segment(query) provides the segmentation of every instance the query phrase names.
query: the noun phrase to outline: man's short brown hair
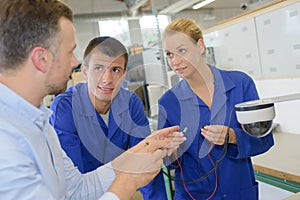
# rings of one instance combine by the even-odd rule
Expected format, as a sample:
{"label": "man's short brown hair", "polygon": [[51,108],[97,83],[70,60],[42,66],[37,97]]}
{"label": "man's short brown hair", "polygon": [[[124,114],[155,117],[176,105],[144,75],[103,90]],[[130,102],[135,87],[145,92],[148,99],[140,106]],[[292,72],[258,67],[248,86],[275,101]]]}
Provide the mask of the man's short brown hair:
{"label": "man's short brown hair", "polygon": [[38,45],[50,50],[53,54],[58,49],[59,41],[61,40],[60,35],[59,18],[64,17],[73,22],[73,14],[71,9],[64,3],[58,0],[1,0],[0,5],[1,9],[0,16],[0,73],[7,70],[16,70],[27,58],[32,49]]}

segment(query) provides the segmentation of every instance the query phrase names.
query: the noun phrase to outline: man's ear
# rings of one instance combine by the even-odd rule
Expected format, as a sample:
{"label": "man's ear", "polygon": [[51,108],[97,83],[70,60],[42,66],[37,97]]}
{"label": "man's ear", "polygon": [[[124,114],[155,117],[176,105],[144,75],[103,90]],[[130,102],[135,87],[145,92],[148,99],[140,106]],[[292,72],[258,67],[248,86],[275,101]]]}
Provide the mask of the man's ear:
{"label": "man's ear", "polygon": [[38,46],[33,49],[31,53],[31,59],[36,69],[44,73],[47,71],[47,65],[50,59],[50,55],[46,49],[42,47]]}
{"label": "man's ear", "polygon": [[86,76],[87,78],[87,66],[83,63],[82,62],[81,69],[81,70],[85,77]]}

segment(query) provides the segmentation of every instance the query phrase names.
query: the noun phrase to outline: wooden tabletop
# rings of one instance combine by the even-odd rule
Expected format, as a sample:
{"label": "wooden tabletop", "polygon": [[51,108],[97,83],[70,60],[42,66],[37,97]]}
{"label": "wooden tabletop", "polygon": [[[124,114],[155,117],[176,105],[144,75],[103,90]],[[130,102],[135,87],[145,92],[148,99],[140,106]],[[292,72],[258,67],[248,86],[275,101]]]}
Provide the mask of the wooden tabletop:
{"label": "wooden tabletop", "polygon": [[274,135],[275,145],[267,152],[263,154],[253,157],[252,158],[253,165],[255,170],[263,173],[269,175],[284,179],[290,181],[296,182],[300,184],[300,134],[292,134],[286,133],[276,132],[272,134]]}
{"label": "wooden tabletop", "polygon": [[300,198],[300,193],[296,193],[296,194],[290,196],[284,199],[285,200],[299,200]]}

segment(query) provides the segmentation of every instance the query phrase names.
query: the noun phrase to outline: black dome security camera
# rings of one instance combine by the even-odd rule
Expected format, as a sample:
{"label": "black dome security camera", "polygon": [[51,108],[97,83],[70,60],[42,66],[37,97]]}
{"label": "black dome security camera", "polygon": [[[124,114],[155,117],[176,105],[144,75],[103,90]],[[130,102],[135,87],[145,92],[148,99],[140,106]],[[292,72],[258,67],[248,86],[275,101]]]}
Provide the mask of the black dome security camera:
{"label": "black dome security camera", "polygon": [[246,10],[248,7],[248,3],[246,2],[241,2],[240,7],[242,10]]}
{"label": "black dome security camera", "polygon": [[274,103],[276,103],[294,100],[300,100],[300,92],[295,94],[281,96],[265,99],[256,100],[240,103],[235,105],[236,116],[238,121],[241,125],[243,130],[248,134],[255,137],[261,137],[265,136],[271,132],[273,120],[275,116],[275,110]]}
{"label": "black dome security camera", "polygon": [[257,137],[262,137],[266,135],[271,132],[272,128],[273,121],[272,120],[268,120],[266,121],[255,122],[253,123],[247,124],[243,124],[242,126],[243,130],[252,136]]}
{"label": "black dome security camera", "polygon": [[237,116],[237,119],[241,125],[243,130],[250,135],[256,137],[262,137],[266,135],[271,132],[272,128],[272,123],[275,116],[275,112],[274,103],[272,102],[268,102],[264,103],[264,102],[260,100],[255,100],[257,101],[252,101],[235,105],[236,112]]}

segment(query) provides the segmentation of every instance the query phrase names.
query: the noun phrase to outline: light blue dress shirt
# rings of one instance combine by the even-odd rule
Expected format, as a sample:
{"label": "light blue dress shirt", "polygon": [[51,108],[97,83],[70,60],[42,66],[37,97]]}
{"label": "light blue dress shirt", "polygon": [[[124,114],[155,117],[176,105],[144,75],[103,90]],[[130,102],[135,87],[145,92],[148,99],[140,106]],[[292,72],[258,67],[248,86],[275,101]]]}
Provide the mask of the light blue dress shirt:
{"label": "light blue dress shirt", "polygon": [[51,110],[41,105],[39,109],[35,107],[4,85],[0,83],[0,180],[0,199],[45,199],[49,200],[54,199],[99,199],[104,200],[109,199],[111,200],[118,199],[115,195],[106,191],[114,179],[115,175],[110,163],[103,166],[92,172],[85,174],[81,174],[61,148],[56,133],[48,121],[51,114]]}

